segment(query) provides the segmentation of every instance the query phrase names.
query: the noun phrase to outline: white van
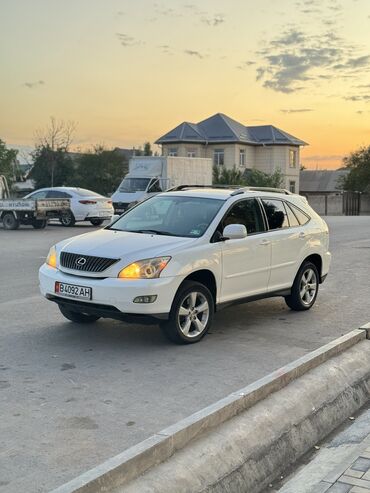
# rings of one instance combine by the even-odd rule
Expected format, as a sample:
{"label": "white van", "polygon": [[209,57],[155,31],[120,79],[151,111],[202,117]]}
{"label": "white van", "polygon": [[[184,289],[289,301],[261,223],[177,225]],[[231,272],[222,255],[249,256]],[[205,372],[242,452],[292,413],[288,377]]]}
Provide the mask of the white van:
{"label": "white van", "polygon": [[151,196],[175,186],[184,185],[208,185],[212,184],[212,159],[198,158],[174,157],[159,157],[151,156],[149,157],[134,157],[129,160],[129,171],[112,197],[115,214],[120,214],[126,211],[130,206],[142,201]]}

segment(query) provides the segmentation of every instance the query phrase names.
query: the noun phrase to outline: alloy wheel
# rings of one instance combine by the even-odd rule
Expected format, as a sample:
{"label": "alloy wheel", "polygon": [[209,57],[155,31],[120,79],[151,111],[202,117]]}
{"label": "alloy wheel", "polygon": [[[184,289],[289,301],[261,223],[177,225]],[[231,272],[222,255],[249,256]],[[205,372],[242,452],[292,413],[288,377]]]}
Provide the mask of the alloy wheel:
{"label": "alloy wheel", "polygon": [[316,274],[314,270],[308,267],[303,273],[301,278],[300,287],[300,297],[303,304],[307,306],[311,304],[315,297],[317,290],[317,278]]}
{"label": "alloy wheel", "polygon": [[178,314],[178,322],[180,330],[185,336],[190,338],[199,336],[206,328],[209,317],[209,305],[206,297],[202,293],[194,291],[195,292],[188,293],[184,298],[180,306]]}

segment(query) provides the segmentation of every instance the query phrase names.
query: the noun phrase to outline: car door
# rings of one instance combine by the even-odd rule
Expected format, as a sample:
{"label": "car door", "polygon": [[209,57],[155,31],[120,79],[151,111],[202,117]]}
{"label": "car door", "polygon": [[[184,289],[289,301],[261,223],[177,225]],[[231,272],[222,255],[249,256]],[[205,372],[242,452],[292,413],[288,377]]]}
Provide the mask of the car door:
{"label": "car door", "polygon": [[265,225],[261,208],[259,202],[253,198],[247,198],[234,203],[225,215],[218,228],[221,233],[228,224],[243,224],[247,230],[247,237],[240,239],[233,239],[222,241],[222,275],[221,298],[223,302],[235,299],[247,297],[267,292],[271,258],[271,242],[266,238]]}
{"label": "car door", "polygon": [[301,250],[304,246],[304,239],[300,225],[295,216],[291,214],[291,210],[285,205],[285,201],[278,199],[263,198],[261,200],[266,216],[269,229],[268,237],[271,241],[272,252],[271,255],[271,272],[268,284],[268,291],[275,291],[292,286],[297,269],[299,260],[301,256]]}

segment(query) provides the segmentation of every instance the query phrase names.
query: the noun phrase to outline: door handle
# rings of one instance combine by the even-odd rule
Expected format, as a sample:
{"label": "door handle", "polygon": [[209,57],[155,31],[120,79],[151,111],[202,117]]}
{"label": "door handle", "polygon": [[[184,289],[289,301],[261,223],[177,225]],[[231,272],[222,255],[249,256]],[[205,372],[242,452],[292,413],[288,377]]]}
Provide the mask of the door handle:
{"label": "door handle", "polygon": [[260,244],[265,246],[270,244],[270,240],[264,239],[262,240],[261,240]]}
{"label": "door handle", "polygon": [[307,235],[303,232],[302,231],[299,235],[300,240],[301,239],[304,239],[306,236]]}

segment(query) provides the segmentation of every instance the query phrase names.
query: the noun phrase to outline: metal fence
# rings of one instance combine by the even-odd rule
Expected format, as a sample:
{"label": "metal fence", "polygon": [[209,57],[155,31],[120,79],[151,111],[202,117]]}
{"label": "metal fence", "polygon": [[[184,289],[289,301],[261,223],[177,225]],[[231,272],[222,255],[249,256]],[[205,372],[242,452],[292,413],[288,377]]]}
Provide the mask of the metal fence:
{"label": "metal fence", "polygon": [[323,193],[307,193],[301,192],[307,199],[312,208],[320,215],[370,215],[370,194],[355,192],[345,192]]}

